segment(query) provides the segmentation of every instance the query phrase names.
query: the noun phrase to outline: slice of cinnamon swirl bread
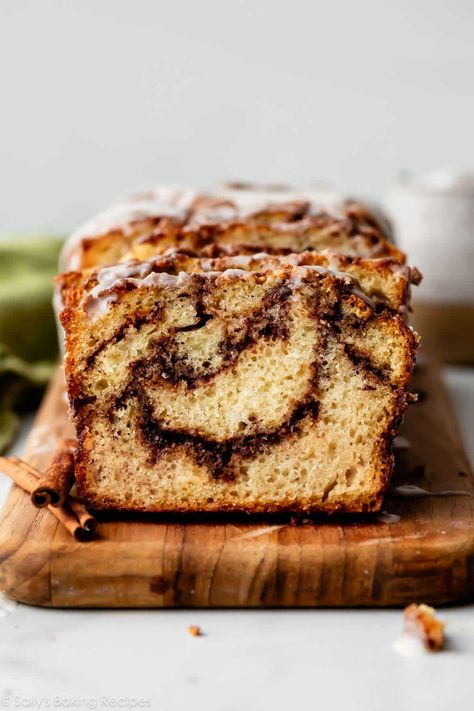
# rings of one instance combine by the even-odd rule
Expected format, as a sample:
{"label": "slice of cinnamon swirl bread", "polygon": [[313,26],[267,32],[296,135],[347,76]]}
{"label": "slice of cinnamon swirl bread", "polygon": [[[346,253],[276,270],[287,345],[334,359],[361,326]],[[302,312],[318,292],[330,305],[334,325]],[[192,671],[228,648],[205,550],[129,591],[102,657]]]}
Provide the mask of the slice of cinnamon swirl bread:
{"label": "slice of cinnamon swirl bread", "polygon": [[283,258],[261,256],[236,264],[175,254],[148,262],[130,262],[99,270],[64,275],[59,279],[65,306],[61,317],[66,333],[66,371],[68,391],[79,440],[76,475],[79,494],[94,508],[145,511],[246,511],[359,512],[379,510],[392,468],[391,444],[408,401],[407,388],[418,339],[398,312],[403,292],[392,287],[403,272],[391,272],[392,288],[382,273],[372,298],[368,295],[377,266],[356,262],[360,284],[348,273],[331,271],[323,264],[293,264]]}
{"label": "slice of cinnamon swirl bread", "polygon": [[[341,272],[349,275],[359,282],[365,294],[380,306],[385,306],[406,315],[410,307],[411,285],[417,285],[421,282],[422,276],[417,268],[409,267],[392,258],[369,259],[333,253],[329,249],[322,252],[307,251],[300,253],[289,253],[285,250],[269,250],[271,254],[257,251],[257,247],[250,245],[241,245],[237,248],[225,248],[214,245],[209,250],[211,257],[207,260],[202,257],[194,260],[194,264],[199,264],[199,270],[212,270],[223,271],[227,269],[239,268],[249,271],[258,271],[272,269],[285,264],[296,266],[317,266],[337,273]],[[168,255],[171,259],[170,268],[174,271],[181,260],[185,259],[185,255],[179,256],[179,251],[171,250]],[[187,266],[182,266],[186,270],[196,270],[196,266],[191,267],[192,259],[187,259]]]}
{"label": "slice of cinnamon swirl bread", "polygon": [[109,209],[74,233],[67,242],[63,255],[63,266],[65,270],[86,268],[111,264],[130,258],[149,259],[172,247],[191,249],[199,253],[210,245],[235,245],[246,243],[262,247],[300,252],[309,249],[320,251],[324,249],[366,257],[392,257],[404,262],[404,254],[390,243],[379,221],[367,208],[356,202],[345,199],[327,190],[297,190],[278,188],[261,188],[254,186],[217,187],[201,194],[189,189],[169,189],[162,187],[138,194]]}

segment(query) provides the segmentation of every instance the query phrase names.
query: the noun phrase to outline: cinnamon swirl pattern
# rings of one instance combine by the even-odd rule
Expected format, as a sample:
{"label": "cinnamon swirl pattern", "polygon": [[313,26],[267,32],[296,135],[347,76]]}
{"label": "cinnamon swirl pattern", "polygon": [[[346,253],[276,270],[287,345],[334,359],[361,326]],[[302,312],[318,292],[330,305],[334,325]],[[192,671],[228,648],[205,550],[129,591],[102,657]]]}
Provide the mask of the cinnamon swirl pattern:
{"label": "cinnamon swirl pattern", "polygon": [[295,259],[264,255],[196,259],[180,252],[147,262],[130,261],[113,268],[64,275],[60,281],[65,307],[61,316],[66,335],[66,368],[68,391],[79,438],[76,476],[79,493],[94,508],[139,511],[286,511],[365,512],[379,509],[392,467],[391,443],[409,398],[407,388],[418,340],[403,318],[410,278],[409,270],[383,260],[376,267],[374,262],[348,258],[329,263],[329,257],[309,255]]}

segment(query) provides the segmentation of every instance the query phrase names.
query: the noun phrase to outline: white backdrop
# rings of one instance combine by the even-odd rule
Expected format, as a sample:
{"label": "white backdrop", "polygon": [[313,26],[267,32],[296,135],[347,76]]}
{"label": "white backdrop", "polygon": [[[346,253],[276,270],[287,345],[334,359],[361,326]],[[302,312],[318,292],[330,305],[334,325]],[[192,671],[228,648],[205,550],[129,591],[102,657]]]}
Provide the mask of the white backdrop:
{"label": "white backdrop", "polygon": [[221,178],[300,182],[330,181],[351,192],[381,196],[400,169],[428,170],[441,166],[468,167],[473,165],[474,87],[474,3],[469,0],[295,0],[167,0],[0,0],[0,231],[40,228],[69,229],[127,189],[155,182],[207,184]]}

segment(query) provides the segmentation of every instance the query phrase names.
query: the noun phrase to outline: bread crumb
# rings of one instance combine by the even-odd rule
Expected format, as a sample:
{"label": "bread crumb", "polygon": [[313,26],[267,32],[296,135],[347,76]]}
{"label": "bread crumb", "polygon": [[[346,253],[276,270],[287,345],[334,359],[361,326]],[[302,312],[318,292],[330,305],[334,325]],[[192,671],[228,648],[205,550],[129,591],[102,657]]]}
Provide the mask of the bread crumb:
{"label": "bread crumb", "polygon": [[435,609],[425,604],[411,604],[404,609],[404,634],[416,637],[421,641],[425,649],[431,651],[438,651],[442,649],[444,645],[444,633],[445,623],[437,619]]}
{"label": "bread crumb", "polygon": [[203,634],[201,628],[198,626],[192,625],[188,627],[188,630],[189,634],[195,637],[202,636]]}

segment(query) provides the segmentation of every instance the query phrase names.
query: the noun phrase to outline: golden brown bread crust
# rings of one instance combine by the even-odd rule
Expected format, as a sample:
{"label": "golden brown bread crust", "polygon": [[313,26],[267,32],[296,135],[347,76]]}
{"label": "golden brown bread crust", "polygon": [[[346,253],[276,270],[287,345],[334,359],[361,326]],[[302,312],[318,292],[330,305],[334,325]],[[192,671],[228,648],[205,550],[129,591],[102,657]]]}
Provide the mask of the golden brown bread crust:
{"label": "golden brown bread crust", "polygon": [[[363,291],[378,304],[404,314],[410,309],[411,286],[419,284],[422,278],[418,270],[401,264],[393,258],[370,259],[333,253],[329,251],[321,253],[310,251],[295,254],[284,250],[276,250],[268,249],[263,253],[254,245],[240,245],[236,247],[225,247],[214,245],[199,257],[193,250],[171,249],[164,254],[148,260],[152,271],[168,273],[174,275],[181,272],[222,271],[229,269],[243,269],[247,271],[271,271],[285,264],[295,266],[319,266],[337,272],[346,273],[360,283]],[[57,284],[66,291],[72,284],[82,282],[86,291],[93,288],[97,283],[97,270],[92,269],[81,272],[72,272],[66,273],[57,278]],[[128,264],[141,264],[141,260],[130,260],[123,263],[124,267]]]}
{"label": "golden brown bread crust", "polygon": [[314,197],[312,192],[241,187],[219,189],[203,193],[193,193],[188,190],[163,193],[161,189],[138,195],[90,223],[73,235],[64,253],[64,269],[80,269],[112,264],[122,259],[147,259],[160,254],[170,247],[191,249],[199,253],[211,245],[235,245],[244,243],[296,252],[327,249],[347,254],[375,258],[388,256],[404,263],[405,255],[390,242],[375,216],[361,204],[343,199],[319,199],[319,193]]}
{"label": "golden brown bread crust", "polygon": [[296,253],[290,248],[277,248],[266,245],[262,246],[243,242],[238,244],[229,244],[225,245],[213,243],[208,245],[197,252],[190,249],[178,248],[170,248],[160,256],[169,256],[177,252],[193,257],[214,259],[241,256],[270,256],[281,257],[293,255],[291,263],[300,264],[310,263],[305,260],[313,258],[315,264],[320,263],[325,265],[334,264],[340,268],[356,265],[373,270],[386,269],[403,273],[412,285],[419,285],[423,277],[417,267],[408,267],[399,256],[367,257],[336,252],[330,249],[317,251],[313,250],[306,250]]}
{"label": "golden brown bread crust", "polygon": [[[241,510],[249,512],[290,511],[357,512],[379,510],[392,468],[391,443],[407,403],[407,388],[418,340],[402,318],[383,306],[385,294],[377,306],[349,276],[324,270],[325,257],[312,254],[295,259],[311,262],[305,266],[258,256],[248,262],[249,272],[236,267],[228,256],[210,262],[175,253],[146,265],[140,261],[115,267],[116,280],[110,271],[65,274],[60,280],[66,306],[61,317],[67,336],[66,373],[69,393],[80,442],[77,469],[78,490],[89,505],[99,508],[152,511]],[[346,412],[347,426],[332,422],[342,392],[352,395],[355,405]],[[342,259],[346,267],[382,274],[391,264],[371,264]],[[324,462],[330,469],[330,451],[343,469],[325,481]],[[285,468],[287,461],[300,476],[292,490]],[[353,446],[362,462],[357,469],[345,450]],[[280,469],[283,473],[273,486],[267,478]],[[246,395],[232,404],[234,392]],[[258,404],[256,418],[252,415],[254,402]],[[238,410],[240,422],[230,416]]]}

